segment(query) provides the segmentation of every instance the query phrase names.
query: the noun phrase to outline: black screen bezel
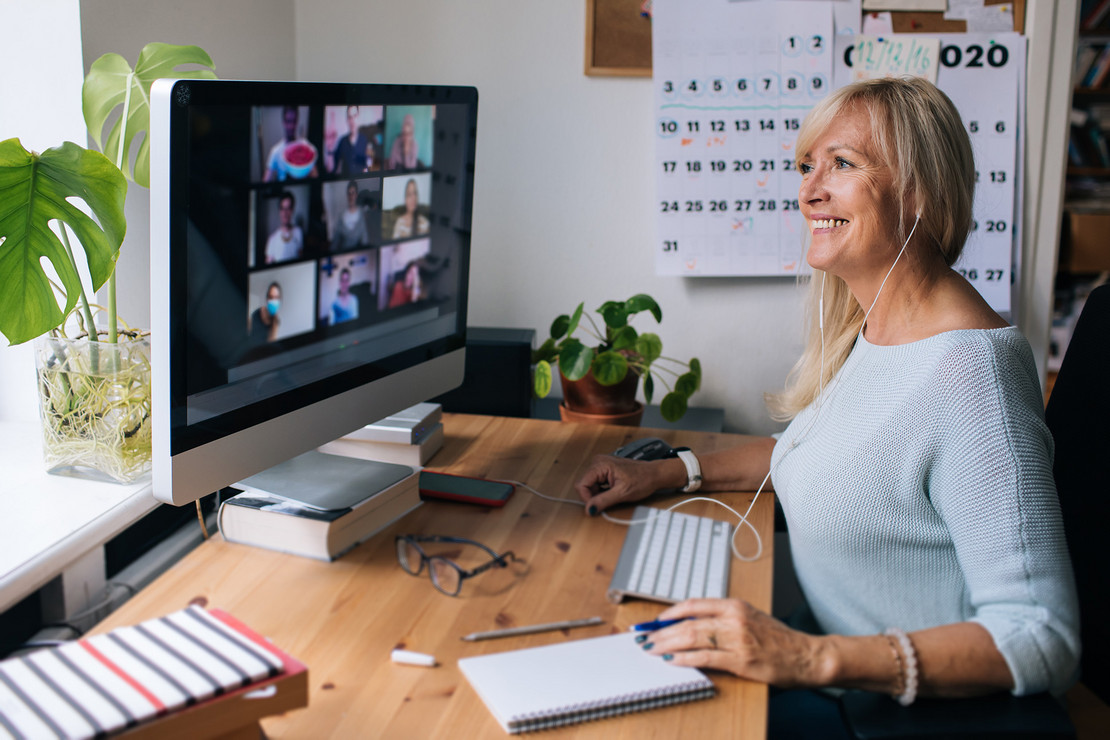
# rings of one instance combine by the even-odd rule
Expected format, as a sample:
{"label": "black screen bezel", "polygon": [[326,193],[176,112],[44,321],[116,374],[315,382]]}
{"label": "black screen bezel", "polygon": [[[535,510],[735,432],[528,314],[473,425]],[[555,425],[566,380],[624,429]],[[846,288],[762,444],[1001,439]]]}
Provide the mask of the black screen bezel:
{"label": "black screen bezel", "polygon": [[[169,137],[169,284],[154,287],[165,291],[169,302],[170,382],[170,453],[176,455],[313,404],[464,347],[466,335],[470,250],[470,225],[472,213],[478,94],[474,87],[451,86],[257,81],[183,80],[175,82],[171,95]],[[187,424],[186,356],[187,340],[188,210],[190,173],[189,106],[233,106],[244,107],[290,105],[305,106],[366,105],[442,105],[467,105],[467,152],[461,173],[465,229],[454,229],[460,239],[455,330],[446,336],[290,391],[200,422]]]}

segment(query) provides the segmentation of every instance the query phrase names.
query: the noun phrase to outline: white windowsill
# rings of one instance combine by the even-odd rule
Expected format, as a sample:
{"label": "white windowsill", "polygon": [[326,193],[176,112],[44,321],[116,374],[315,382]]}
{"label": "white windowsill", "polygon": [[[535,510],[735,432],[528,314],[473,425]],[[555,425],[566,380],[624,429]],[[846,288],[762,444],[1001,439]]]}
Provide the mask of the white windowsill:
{"label": "white windowsill", "polygon": [[0,422],[0,614],[52,580],[159,505],[152,495],[149,479],[133,485],[120,485],[47,474],[42,463],[39,423]]}

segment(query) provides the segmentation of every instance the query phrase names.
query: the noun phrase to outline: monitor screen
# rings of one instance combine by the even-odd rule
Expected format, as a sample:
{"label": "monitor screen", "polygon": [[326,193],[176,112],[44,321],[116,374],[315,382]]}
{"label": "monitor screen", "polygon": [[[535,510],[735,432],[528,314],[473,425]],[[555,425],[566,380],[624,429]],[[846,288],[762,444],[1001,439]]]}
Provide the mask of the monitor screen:
{"label": "monitor screen", "polygon": [[184,504],[461,383],[465,333],[477,108],[477,90],[466,87],[161,79],[153,86],[151,104],[151,233],[154,423],[153,488],[157,499]]}

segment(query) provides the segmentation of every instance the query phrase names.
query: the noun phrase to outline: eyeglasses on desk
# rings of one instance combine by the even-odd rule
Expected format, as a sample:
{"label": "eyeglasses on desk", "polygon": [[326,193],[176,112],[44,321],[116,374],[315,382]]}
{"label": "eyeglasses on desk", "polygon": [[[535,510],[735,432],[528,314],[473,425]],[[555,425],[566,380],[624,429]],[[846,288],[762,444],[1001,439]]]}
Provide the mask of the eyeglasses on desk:
{"label": "eyeglasses on desk", "polygon": [[[435,535],[399,535],[395,538],[398,561],[402,568],[411,575],[419,575],[426,565],[431,580],[436,589],[450,596],[457,596],[461,590],[462,582],[495,566],[504,568],[517,559],[511,550],[501,554],[476,541],[464,538]],[[429,555],[418,544],[427,542],[465,544],[475,546],[485,551],[492,559],[479,567],[469,570],[463,568],[453,561],[443,556]]]}

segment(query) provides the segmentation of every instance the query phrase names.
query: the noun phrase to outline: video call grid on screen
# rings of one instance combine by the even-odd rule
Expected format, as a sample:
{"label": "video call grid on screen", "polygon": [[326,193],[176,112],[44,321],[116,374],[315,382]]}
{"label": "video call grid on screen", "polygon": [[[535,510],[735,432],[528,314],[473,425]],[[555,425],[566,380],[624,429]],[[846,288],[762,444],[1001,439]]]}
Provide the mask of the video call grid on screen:
{"label": "video call grid on screen", "polygon": [[[172,256],[170,261],[186,268],[187,325],[170,331],[189,345],[187,366],[174,375],[174,393],[185,399],[185,427],[233,414],[232,426],[258,422],[252,408],[294,390],[303,398],[306,385],[323,382],[357,385],[400,366],[402,354],[436,342],[461,342],[465,328],[466,254],[468,258],[476,94],[468,88],[357,86],[365,95],[351,104],[348,86],[338,85],[336,101],[275,100],[206,104],[197,95],[188,107],[186,147],[188,160],[187,201],[188,257]],[[436,91],[462,101],[439,102]],[[326,86],[308,83],[316,95]],[[302,83],[275,83],[297,90]]]}

